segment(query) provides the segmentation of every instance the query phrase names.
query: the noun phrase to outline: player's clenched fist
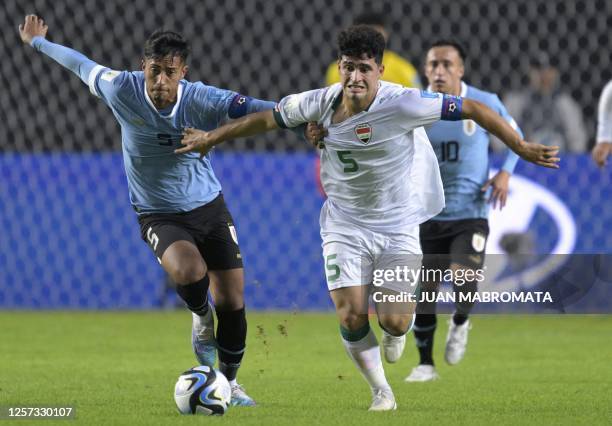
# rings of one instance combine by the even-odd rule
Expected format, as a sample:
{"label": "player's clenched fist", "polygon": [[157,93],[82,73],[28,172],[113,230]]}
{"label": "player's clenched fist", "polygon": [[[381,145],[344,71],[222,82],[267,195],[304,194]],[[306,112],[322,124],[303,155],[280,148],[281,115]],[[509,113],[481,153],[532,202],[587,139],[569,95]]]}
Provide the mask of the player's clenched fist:
{"label": "player's clenched fist", "polygon": [[321,143],[326,135],[327,137],[328,131],[321,125],[319,125],[315,122],[309,122],[306,127],[304,135],[307,140],[313,147],[318,148],[322,148]]}
{"label": "player's clenched fist", "polygon": [[27,44],[30,44],[33,38],[37,36],[45,37],[48,29],[47,25],[45,24],[43,20],[35,15],[26,15],[24,23],[19,25],[19,30],[20,36],[23,42]]}

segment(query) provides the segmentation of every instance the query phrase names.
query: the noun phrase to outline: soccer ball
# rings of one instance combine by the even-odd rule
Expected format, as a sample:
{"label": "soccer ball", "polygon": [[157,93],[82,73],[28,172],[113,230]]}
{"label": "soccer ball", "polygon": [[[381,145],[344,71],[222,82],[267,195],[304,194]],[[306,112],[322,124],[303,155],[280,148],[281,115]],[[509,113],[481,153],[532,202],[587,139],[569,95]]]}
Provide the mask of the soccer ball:
{"label": "soccer ball", "polygon": [[207,366],[197,366],[181,374],[175,386],[174,398],[180,413],[185,414],[222,415],[226,412],[229,406],[231,397],[231,389],[228,381],[224,375],[219,371]]}

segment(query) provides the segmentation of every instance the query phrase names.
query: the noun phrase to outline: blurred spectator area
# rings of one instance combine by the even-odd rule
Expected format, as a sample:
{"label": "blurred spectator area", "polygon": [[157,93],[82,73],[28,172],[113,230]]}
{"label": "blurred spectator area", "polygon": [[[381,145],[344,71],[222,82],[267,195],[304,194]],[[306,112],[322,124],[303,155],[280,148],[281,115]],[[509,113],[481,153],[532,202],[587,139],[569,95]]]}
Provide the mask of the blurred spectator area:
{"label": "blurred spectator area", "polygon": [[[612,26],[612,2],[604,0],[552,1],[536,0],[417,0],[364,2],[316,0],[283,1],[279,0],[148,0],[123,1],[65,0],[4,0],[0,5],[0,23],[4,29],[0,46],[5,55],[0,67],[2,79],[0,145],[1,151],[85,151],[118,150],[120,146],[119,128],[106,107],[92,96],[80,80],[46,58],[22,47],[16,27],[27,13],[38,13],[49,24],[49,40],[74,47],[99,63],[117,69],[139,69],[142,44],[152,31],[161,27],[181,31],[192,43],[193,52],[188,77],[264,99],[277,100],[287,94],[322,86],[326,65],[335,58],[335,38],[339,28],[350,24],[355,15],[372,8],[387,14],[389,31],[393,34],[389,47],[421,68],[424,51],[430,43],[439,37],[456,37],[466,45],[468,53],[467,73],[475,86],[501,94],[527,87],[529,59],[535,52],[545,51],[555,58],[562,88],[576,100],[584,113],[589,144],[594,140],[596,102],[604,83],[612,77],[609,30]],[[229,148],[300,150],[309,148],[291,133],[283,132],[281,142],[278,134],[230,143]]]}

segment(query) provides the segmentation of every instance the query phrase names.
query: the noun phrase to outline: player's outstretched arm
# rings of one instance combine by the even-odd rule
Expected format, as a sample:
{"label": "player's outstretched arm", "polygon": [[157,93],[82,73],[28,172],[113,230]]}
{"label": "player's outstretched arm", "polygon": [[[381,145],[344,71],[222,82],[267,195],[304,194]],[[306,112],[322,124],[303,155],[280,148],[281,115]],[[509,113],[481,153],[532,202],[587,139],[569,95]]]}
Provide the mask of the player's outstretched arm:
{"label": "player's outstretched arm", "polygon": [[607,142],[603,141],[597,143],[593,149],[592,153],[592,157],[596,164],[600,167],[606,166],[608,157],[612,154],[612,142]]}
{"label": "player's outstretched arm", "polygon": [[214,146],[219,144],[228,140],[260,134],[274,129],[278,129],[279,126],[274,117],[272,109],[247,115],[241,118],[224,125],[212,131],[208,132],[190,128],[185,129],[181,143],[185,146],[174,151],[178,154],[190,152],[199,152],[201,157],[207,154]]}
{"label": "player's outstretched arm", "polygon": [[513,151],[525,160],[544,167],[553,168],[559,168],[558,163],[560,159],[556,156],[559,150],[558,146],[547,146],[535,143],[531,143],[524,141],[518,133],[498,114],[482,103],[474,100],[463,98],[462,119],[472,119],[482,127],[497,137]]}
{"label": "player's outstretched arm", "polygon": [[19,31],[22,42],[30,45],[35,49],[46,54],[60,64],[73,72],[80,77],[82,81],[88,84],[90,73],[97,65],[94,61],[92,61],[84,55],[74,50],[58,44],[52,43],[45,39],[48,28],[42,19],[34,15],[27,15],[23,24],[19,25]]}

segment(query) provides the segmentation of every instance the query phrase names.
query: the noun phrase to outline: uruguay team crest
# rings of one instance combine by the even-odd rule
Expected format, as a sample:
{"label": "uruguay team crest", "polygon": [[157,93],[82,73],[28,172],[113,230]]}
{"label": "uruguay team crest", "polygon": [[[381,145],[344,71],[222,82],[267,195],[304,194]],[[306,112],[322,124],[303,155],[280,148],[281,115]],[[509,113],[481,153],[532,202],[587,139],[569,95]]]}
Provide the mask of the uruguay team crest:
{"label": "uruguay team crest", "polygon": [[465,134],[469,136],[473,135],[476,131],[476,123],[472,120],[463,120],[463,130]]}
{"label": "uruguay team crest", "polygon": [[359,140],[365,144],[366,144],[371,140],[372,136],[372,128],[370,124],[368,123],[362,123],[364,124],[360,124],[355,127],[355,133]]}
{"label": "uruguay team crest", "polygon": [[477,232],[473,234],[472,239],[472,248],[477,252],[481,252],[485,249],[486,243],[486,237],[482,234]]}

